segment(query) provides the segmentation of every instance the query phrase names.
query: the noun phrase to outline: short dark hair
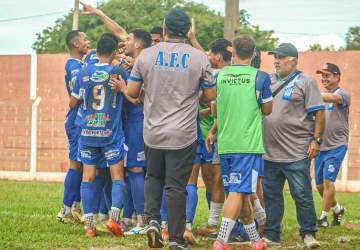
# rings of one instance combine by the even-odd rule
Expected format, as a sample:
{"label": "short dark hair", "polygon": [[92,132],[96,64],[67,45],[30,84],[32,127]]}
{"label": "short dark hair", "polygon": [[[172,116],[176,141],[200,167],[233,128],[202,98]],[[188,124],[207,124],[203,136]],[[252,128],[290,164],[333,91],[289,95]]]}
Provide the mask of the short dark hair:
{"label": "short dark hair", "polygon": [[102,35],[98,41],[97,44],[97,48],[96,50],[97,54],[102,55],[110,55],[115,51],[118,49],[118,40],[115,36],[116,40],[112,37],[107,35]]}
{"label": "short dark hair", "polygon": [[159,26],[156,26],[152,28],[150,32],[152,34],[159,34],[162,38],[163,36],[163,28]]}
{"label": "short dark hair", "polygon": [[250,36],[246,35],[242,35],[240,36],[235,38],[233,42],[233,47],[238,58],[239,57],[241,59],[249,59],[253,56],[255,47],[255,43],[254,39]]}
{"label": "short dark hair", "polygon": [[231,61],[232,53],[227,50],[227,47],[231,47],[232,45],[232,44],[229,40],[222,38],[218,39],[217,39],[210,44],[210,51],[215,54],[220,54],[223,56],[223,60],[226,61]]}
{"label": "short dark hair", "polygon": [[80,33],[80,31],[78,30],[75,30],[68,32],[66,36],[66,44],[69,49],[71,49],[74,45],[75,40],[77,39]]}
{"label": "short dark hair", "polygon": [[119,39],[112,33],[104,33],[101,35],[101,39],[102,38],[106,37],[112,39],[118,44],[119,43]]}
{"label": "short dark hair", "polygon": [[130,32],[131,33],[133,34],[135,39],[139,40],[141,43],[143,48],[147,48],[151,46],[152,41],[151,34],[147,31],[143,29],[138,29],[140,28],[136,29],[135,29]]}

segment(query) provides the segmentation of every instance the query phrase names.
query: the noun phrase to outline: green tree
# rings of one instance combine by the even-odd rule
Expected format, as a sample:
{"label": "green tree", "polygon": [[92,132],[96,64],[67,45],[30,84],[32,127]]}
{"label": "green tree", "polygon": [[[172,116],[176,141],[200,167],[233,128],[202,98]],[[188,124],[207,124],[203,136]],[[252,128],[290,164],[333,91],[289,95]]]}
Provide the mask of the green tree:
{"label": "green tree", "polygon": [[[189,15],[195,19],[196,25],[196,35],[199,42],[207,49],[210,42],[218,38],[223,37],[224,16],[209,9],[206,5],[190,1],[180,0],[111,0],[104,3],[100,3],[97,7],[118,23],[128,31],[141,27],[149,30],[155,26],[162,26],[163,19],[169,9],[175,6],[186,11]],[[37,34],[37,38],[32,47],[39,53],[58,53],[67,51],[65,43],[65,36],[71,30],[72,24],[72,11],[62,18],[58,19],[53,27],[47,27],[42,32]],[[244,9],[240,13],[240,20],[241,24],[240,29],[241,34],[249,34],[255,38],[258,48],[262,50],[270,50],[275,47],[278,39],[273,37],[273,31],[262,31],[258,26],[254,26],[249,23],[249,15]],[[96,42],[100,34],[107,32],[106,28],[98,17],[89,15],[81,15],[79,22],[79,30],[85,31],[92,43],[92,47],[96,47]]]}
{"label": "green tree", "polygon": [[336,51],[336,49],[334,45],[327,46],[323,48],[321,45],[322,44],[316,43],[311,45],[310,46],[308,50],[311,51]]}
{"label": "green tree", "polygon": [[346,39],[345,37],[346,43],[346,50],[360,50],[360,26],[356,26],[354,27],[350,27],[346,35]]}

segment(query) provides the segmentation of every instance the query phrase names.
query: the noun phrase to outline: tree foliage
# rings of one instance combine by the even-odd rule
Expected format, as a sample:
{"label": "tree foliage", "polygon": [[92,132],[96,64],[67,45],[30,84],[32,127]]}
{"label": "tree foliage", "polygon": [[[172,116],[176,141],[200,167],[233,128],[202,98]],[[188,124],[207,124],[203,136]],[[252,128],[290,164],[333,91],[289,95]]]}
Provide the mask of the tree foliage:
{"label": "tree foliage", "polygon": [[345,37],[346,43],[346,50],[360,50],[360,26],[353,26],[355,27],[350,27],[346,35],[346,39]]}
{"label": "tree foliage", "polygon": [[322,44],[316,43],[311,45],[310,45],[308,50],[311,51],[336,51],[336,49],[334,45],[327,46],[323,48],[321,45]]}
{"label": "tree foliage", "polygon": [[[196,20],[196,35],[199,42],[207,49],[208,45],[214,40],[223,36],[224,17],[220,13],[210,10],[206,5],[190,1],[180,0],[110,0],[104,3],[100,3],[97,7],[113,19],[128,31],[140,27],[149,30],[155,26],[162,26],[163,19],[168,11],[175,6],[185,11]],[[53,27],[47,27],[42,32],[37,34],[37,38],[32,47],[39,53],[56,53],[65,52],[67,49],[64,41],[67,33],[71,30],[72,24],[72,11],[62,18],[58,19]],[[257,26],[252,26],[249,22],[249,15],[244,9],[240,13],[240,20],[241,24],[240,29],[241,34],[248,34],[253,36],[257,43],[258,48],[262,50],[270,50],[275,47],[278,39],[273,37],[273,31],[263,31]],[[95,16],[87,15],[81,15],[79,22],[79,30],[85,31],[91,42],[92,47],[96,47],[96,42],[100,34],[108,31],[99,18]]]}

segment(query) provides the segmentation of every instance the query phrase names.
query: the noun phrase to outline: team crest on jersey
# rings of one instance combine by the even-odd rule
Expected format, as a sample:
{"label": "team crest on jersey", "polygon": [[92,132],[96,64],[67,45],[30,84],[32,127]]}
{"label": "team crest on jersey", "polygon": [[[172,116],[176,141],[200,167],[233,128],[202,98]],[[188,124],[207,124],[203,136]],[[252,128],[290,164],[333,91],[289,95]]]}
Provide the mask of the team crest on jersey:
{"label": "team crest on jersey", "polygon": [[90,81],[97,82],[103,82],[109,79],[109,74],[105,71],[95,71],[92,75],[90,79],[92,80]]}
{"label": "team crest on jersey", "polygon": [[90,77],[88,76],[83,76],[82,79],[83,82],[86,82],[90,80]]}

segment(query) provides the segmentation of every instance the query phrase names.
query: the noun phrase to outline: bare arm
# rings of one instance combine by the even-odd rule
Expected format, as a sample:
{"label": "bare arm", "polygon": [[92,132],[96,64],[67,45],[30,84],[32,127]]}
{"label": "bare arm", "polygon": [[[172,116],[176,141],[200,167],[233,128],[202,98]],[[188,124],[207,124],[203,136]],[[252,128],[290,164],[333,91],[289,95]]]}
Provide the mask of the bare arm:
{"label": "bare arm", "polygon": [[128,37],[128,32],[127,34],[126,30],[113,20],[107,16],[100,10],[90,5],[80,2],[83,7],[84,11],[97,16],[102,20],[105,25],[111,32],[118,37],[123,41]]}
{"label": "bare arm", "polygon": [[271,114],[272,112],[273,105],[273,101],[268,101],[270,102],[263,103],[261,107],[261,108],[263,115],[267,116]]}
{"label": "bare arm", "polygon": [[208,135],[206,139],[205,144],[206,147],[208,152],[211,152],[212,147],[210,146],[214,143],[215,135],[217,131],[217,121],[216,119],[213,125],[209,131]]}
{"label": "bare arm", "polygon": [[[325,111],[323,110],[318,110],[316,111],[315,112],[315,120],[314,137],[321,137],[323,133],[325,125]],[[314,158],[320,151],[320,145],[314,140],[312,140],[308,150],[308,157],[310,160]]]}
{"label": "bare arm", "polygon": [[215,100],[216,96],[216,89],[214,88],[205,88],[204,90],[203,88],[202,94],[200,98],[200,102],[203,103],[209,103],[214,100]]}
{"label": "bare arm", "polygon": [[335,93],[322,93],[323,101],[328,103],[332,103],[341,104],[342,102],[342,98],[339,94]]}
{"label": "bare arm", "polygon": [[196,33],[195,22],[193,18],[192,19],[192,25],[188,33],[188,36],[189,40],[193,47],[204,52],[205,54],[205,51],[200,44],[196,38]]}
{"label": "bare arm", "polygon": [[75,108],[78,104],[79,101],[74,96],[70,96],[69,105],[70,108]]}

